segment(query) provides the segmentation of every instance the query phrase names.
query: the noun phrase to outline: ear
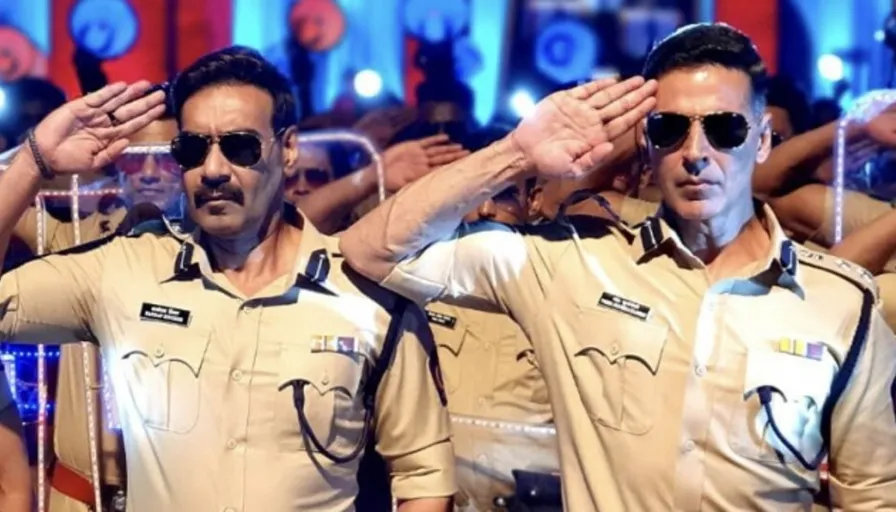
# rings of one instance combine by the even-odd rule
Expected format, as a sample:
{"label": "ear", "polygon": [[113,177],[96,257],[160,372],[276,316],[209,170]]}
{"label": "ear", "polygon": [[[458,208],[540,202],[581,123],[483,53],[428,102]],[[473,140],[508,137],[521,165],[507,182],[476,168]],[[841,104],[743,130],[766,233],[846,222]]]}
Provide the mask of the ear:
{"label": "ear", "polygon": [[544,182],[538,183],[529,190],[527,200],[527,216],[530,221],[535,219],[540,216],[541,209],[543,204],[543,198]]}
{"label": "ear", "polygon": [[283,171],[287,178],[291,178],[295,173],[295,166],[299,156],[299,151],[298,132],[296,126],[290,126],[281,136],[281,141],[283,150],[283,161],[284,167]]}
{"label": "ear", "polygon": [[762,115],[758,128],[760,132],[760,136],[759,145],[756,158],[756,163],[760,164],[766,161],[772,149],[772,141],[771,114],[767,113],[767,112]]}

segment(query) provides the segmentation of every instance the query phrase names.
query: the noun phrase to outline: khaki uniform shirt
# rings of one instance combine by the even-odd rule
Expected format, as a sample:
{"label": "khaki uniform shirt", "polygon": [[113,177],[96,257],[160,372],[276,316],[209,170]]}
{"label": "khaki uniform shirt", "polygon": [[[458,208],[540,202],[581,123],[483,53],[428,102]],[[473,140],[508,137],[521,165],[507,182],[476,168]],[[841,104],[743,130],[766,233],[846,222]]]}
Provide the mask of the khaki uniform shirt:
{"label": "khaki uniform shirt", "polygon": [[[84,363],[84,354],[86,350],[88,369],[92,385],[98,391],[93,393],[93,402],[96,412],[96,419],[100,427],[98,440],[100,444],[99,465],[103,483],[109,485],[123,485],[124,479],[118,432],[112,429],[116,421],[114,417],[114,404],[104,403],[103,398],[109,396],[109,390],[101,390],[102,378],[100,373],[99,356],[95,346],[84,344],[69,344],[61,347],[54,414],[54,449],[58,461],[88,480],[92,481]],[[17,224],[14,231],[15,236],[24,242],[36,255],[41,247],[38,241],[39,232],[43,234],[42,246],[44,253],[55,253],[77,245],[76,239],[81,243],[89,242],[112,234],[126,214],[126,210],[118,208],[107,214],[96,212],[79,221],[77,239],[74,223],[62,222],[45,213],[43,227],[38,227],[38,211],[34,208],[29,208]],[[70,500],[59,496],[54,490],[52,500],[59,505],[50,504],[53,510],[62,507],[61,502]]]}
{"label": "khaki uniform shirt", "polygon": [[622,221],[631,226],[641,223],[647,218],[656,214],[659,207],[659,203],[652,202],[633,197],[626,197],[623,201],[620,209],[619,216]]}
{"label": "khaki uniform shirt", "polygon": [[[830,479],[834,506],[849,511],[896,510],[896,419],[890,390],[896,376],[896,340],[880,315],[872,277],[856,266],[801,248],[786,238],[769,207],[761,211],[772,241],[768,257],[743,270],[741,278],[711,282],[704,264],[689,252],[665,223],[655,217],[634,231],[590,216],[519,232],[501,225],[466,227],[399,264],[384,281],[385,286],[423,301],[448,297],[454,302],[492,305],[512,314],[532,342],[551,395],[561,457],[565,506],[572,511],[810,510],[820,472],[802,468],[793,452],[812,460],[822,448],[823,433],[830,432]],[[770,428],[769,410],[781,435]],[[768,412],[759,399],[767,394]]]}
{"label": "khaki uniform shirt", "polygon": [[892,330],[896,331],[896,274],[892,273],[884,273],[874,277],[879,290],[881,301],[881,311],[886,322]]}
{"label": "khaki uniform shirt", "polygon": [[[531,344],[517,324],[504,314],[457,307],[442,303],[432,303],[427,308],[427,314],[438,347],[439,359],[448,399],[448,408],[454,419],[453,443],[457,460],[457,473],[460,492],[456,500],[459,508],[474,510],[492,510],[495,497],[513,495],[512,469],[559,471],[559,466],[552,436],[521,436],[511,431],[502,431],[496,422],[491,429],[485,426],[488,422],[472,424],[472,418],[489,419],[541,426],[553,420],[544,380],[535,363]],[[547,446],[544,450],[535,450],[535,446]]]}
{"label": "khaki uniform shirt", "polygon": [[[358,458],[346,464],[334,464],[309,443],[310,433],[301,431],[291,383],[306,381],[304,410],[312,432],[328,451],[345,456],[363,439],[362,377],[378,356],[390,317],[386,308],[395,297],[345,270],[339,257],[329,249],[336,244],[291,211],[292,222],[305,226],[294,270],[249,299],[236,291],[222,275],[212,272],[206,254],[193,236],[180,236],[170,229],[129,237],[116,237],[68,255],[52,255],[26,264],[0,278],[0,334],[32,343],[96,340],[113,377],[127,456],[129,512],[270,512],[299,510],[350,511],[357,488]],[[378,390],[374,424],[378,449],[391,467],[393,495],[399,499],[451,496],[455,491],[449,420],[428,366],[428,353],[419,340],[426,321],[418,309],[410,307],[402,319],[401,342]]]}

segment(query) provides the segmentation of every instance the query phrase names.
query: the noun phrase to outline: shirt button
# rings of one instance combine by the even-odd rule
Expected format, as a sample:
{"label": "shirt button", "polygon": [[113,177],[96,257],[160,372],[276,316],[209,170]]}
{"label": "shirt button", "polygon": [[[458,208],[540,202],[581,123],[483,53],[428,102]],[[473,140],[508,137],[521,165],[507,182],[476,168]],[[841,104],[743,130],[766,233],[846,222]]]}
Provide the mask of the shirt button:
{"label": "shirt button", "polygon": [[224,509],[223,512],[238,512],[236,508],[230,507],[228,507]]}
{"label": "shirt button", "polygon": [[483,397],[479,397],[477,400],[477,404],[481,407],[485,407],[487,404],[487,402],[485,398]]}
{"label": "shirt button", "polygon": [[693,451],[696,447],[695,443],[691,440],[687,440],[682,447],[684,452],[687,453]]}
{"label": "shirt button", "polygon": [[242,372],[239,370],[234,370],[231,374],[231,376],[232,380],[238,382],[241,380],[242,376]]}
{"label": "shirt button", "polygon": [[321,380],[321,383],[326,386],[327,385],[330,383],[330,379],[329,379],[328,375],[324,374]]}
{"label": "shirt button", "polygon": [[484,455],[479,455],[477,458],[477,463],[479,463],[481,465],[486,465],[488,462],[488,457]]}
{"label": "shirt button", "polygon": [[160,346],[155,349],[154,354],[155,358],[159,358],[164,357],[165,353],[164,349]]}
{"label": "shirt button", "polygon": [[619,348],[618,344],[614,344],[613,346],[612,344],[611,351],[612,355],[617,355],[619,352]]}
{"label": "shirt button", "polygon": [[706,375],[707,369],[704,365],[700,365],[696,367],[695,372],[698,377],[702,377]]}
{"label": "shirt button", "polygon": [[238,443],[235,439],[231,439],[227,441],[226,446],[228,450],[232,450],[236,448]]}

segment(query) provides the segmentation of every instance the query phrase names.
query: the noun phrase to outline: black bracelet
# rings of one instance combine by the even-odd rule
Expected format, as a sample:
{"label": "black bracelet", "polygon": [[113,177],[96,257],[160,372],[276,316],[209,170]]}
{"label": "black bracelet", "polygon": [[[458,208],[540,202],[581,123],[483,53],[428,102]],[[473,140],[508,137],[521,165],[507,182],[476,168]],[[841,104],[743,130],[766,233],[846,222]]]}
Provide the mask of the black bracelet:
{"label": "black bracelet", "polygon": [[38,167],[40,173],[44,180],[52,180],[56,178],[56,173],[51,170],[47,165],[40,152],[36,141],[34,128],[29,132],[27,137],[30,149],[34,160]]}

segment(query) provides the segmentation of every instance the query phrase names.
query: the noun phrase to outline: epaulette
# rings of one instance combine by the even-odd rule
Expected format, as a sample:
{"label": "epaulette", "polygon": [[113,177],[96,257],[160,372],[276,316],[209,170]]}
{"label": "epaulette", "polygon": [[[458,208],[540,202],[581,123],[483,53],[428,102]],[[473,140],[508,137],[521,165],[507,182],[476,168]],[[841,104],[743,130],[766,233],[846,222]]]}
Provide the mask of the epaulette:
{"label": "epaulette", "polygon": [[863,291],[870,291],[873,295],[876,303],[879,296],[878,286],[872,273],[863,267],[848,260],[799,246],[797,252],[801,264],[830,273],[848,281]]}

